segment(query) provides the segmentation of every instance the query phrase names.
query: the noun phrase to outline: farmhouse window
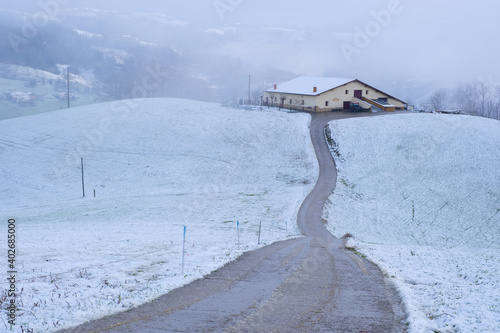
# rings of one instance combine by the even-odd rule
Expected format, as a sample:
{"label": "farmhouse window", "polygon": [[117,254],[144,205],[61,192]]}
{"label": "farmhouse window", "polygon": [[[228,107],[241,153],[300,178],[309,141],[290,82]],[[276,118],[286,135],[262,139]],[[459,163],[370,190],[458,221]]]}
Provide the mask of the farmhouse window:
{"label": "farmhouse window", "polygon": [[329,105],[329,101],[325,101],[325,106],[328,107]]}
{"label": "farmhouse window", "polygon": [[345,90],[345,94],[348,95],[349,94],[349,90]]}
{"label": "farmhouse window", "polygon": [[369,93],[369,90],[366,90],[366,95],[370,94]]}

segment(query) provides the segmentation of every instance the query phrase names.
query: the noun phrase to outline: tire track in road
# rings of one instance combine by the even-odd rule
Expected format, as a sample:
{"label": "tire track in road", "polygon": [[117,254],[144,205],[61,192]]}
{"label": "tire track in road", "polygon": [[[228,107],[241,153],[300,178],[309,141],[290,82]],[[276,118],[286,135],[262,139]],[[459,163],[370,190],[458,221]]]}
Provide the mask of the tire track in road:
{"label": "tire track in road", "polygon": [[372,114],[334,113],[312,114],[310,130],[320,169],[319,178],[314,188],[304,201],[298,213],[298,224],[305,237],[276,243],[252,252],[246,253],[235,261],[203,278],[160,297],[156,300],[122,313],[85,324],[62,332],[288,332],[404,332],[406,328],[403,322],[405,316],[399,299],[394,289],[389,285],[378,267],[365,259],[353,255],[344,248],[343,243],[328,232],[321,219],[324,204],[334,189],[337,175],[334,162],[324,136],[324,129],[329,121]]}

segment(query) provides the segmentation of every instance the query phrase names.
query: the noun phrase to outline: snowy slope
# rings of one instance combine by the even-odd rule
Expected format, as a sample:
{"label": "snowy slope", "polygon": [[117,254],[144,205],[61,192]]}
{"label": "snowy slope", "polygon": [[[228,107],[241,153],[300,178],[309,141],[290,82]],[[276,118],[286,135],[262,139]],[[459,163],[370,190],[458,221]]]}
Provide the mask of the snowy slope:
{"label": "snowy slope", "polygon": [[[18,306],[18,323],[39,332],[73,325],[138,305],[202,276],[234,259],[243,252],[258,248],[258,225],[262,221],[262,244],[298,235],[295,221],[299,205],[314,184],[318,171],[308,131],[309,116],[264,110],[246,111],[222,108],[213,104],[171,99],[156,99],[118,102],[82,107],[21,118],[0,121],[0,220],[15,218],[17,225]],[[187,226],[187,250],[184,276],[180,274],[183,226]],[[82,199],[80,158],[84,158],[87,196]],[[0,236],[0,251],[6,253],[6,236]],[[240,247],[237,243],[237,220],[241,230]],[[4,297],[7,284],[2,277],[0,285]]]}
{"label": "snowy slope", "polygon": [[351,232],[356,238],[360,251],[379,264],[398,285],[407,307],[411,332],[499,332],[500,325],[500,207],[500,121],[464,116],[424,114],[410,114],[335,121],[330,126],[333,138],[337,145],[333,151],[339,170],[337,187],[324,213],[330,230],[338,237]]}

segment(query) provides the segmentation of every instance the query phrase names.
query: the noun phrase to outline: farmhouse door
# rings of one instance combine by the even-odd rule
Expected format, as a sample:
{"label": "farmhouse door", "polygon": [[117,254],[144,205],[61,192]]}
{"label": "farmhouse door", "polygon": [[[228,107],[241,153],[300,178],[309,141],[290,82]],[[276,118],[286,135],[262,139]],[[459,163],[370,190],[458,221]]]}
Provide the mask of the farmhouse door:
{"label": "farmhouse door", "polygon": [[350,106],[351,102],[349,101],[345,101],[343,104],[343,110],[349,110],[350,108]]}
{"label": "farmhouse door", "polygon": [[360,99],[362,98],[362,90],[354,90],[354,97]]}

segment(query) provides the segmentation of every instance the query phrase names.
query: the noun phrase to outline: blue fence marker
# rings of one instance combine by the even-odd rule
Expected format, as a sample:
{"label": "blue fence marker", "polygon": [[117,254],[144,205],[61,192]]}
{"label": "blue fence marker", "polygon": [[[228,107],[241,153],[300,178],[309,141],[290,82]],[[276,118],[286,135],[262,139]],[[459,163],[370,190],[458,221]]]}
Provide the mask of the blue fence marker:
{"label": "blue fence marker", "polygon": [[240,234],[239,225],[239,221],[237,221],[237,241],[238,239],[237,245],[240,246]]}

